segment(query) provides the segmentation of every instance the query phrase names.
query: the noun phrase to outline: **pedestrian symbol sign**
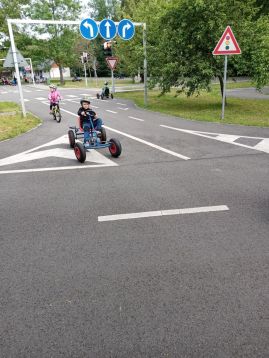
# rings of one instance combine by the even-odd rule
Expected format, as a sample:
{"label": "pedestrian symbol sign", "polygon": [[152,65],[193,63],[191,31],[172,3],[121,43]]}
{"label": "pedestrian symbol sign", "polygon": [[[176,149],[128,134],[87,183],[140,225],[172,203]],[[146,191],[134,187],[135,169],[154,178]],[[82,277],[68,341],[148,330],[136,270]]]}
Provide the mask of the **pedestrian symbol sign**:
{"label": "pedestrian symbol sign", "polygon": [[230,55],[241,54],[241,50],[237,42],[230,26],[227,26],[227,27],[224,32],[213,52],[213,55]]}

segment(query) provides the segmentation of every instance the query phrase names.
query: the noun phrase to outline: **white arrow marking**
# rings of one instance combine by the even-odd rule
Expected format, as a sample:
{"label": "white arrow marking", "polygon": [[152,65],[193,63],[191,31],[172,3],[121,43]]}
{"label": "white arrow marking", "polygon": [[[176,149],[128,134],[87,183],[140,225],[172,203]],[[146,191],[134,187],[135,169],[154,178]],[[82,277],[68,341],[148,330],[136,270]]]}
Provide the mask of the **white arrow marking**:
{"label": "white arrow marking", "polygon": [[91,24],[86,21],[83,25],[84,27],[89,29],[90,33],[90,37],[93,37],[94,36],[94,32],[93,27]]}
{"label": "white arrow marking", "polygon": [[128,22],[127,24],[123,26],[122,31],[122,35],[125,39],[126,35],[126,31],[128,31],[131,27],[131,26]]}
{"label": "white arrow marking", "polygon": [[107,21],[104,26],[106,27],[106,38],[110,38],[110,28],[111,26],[109,22]]}
{"label": "white arrow marking", "polygon": [[[76,161],[74,153],[72,149],[58,148],[48,149],[41,151],[36,151],[38,149],[59,144],[67,144],[68,142],[67,135],[64,136],[45,144],[32,149],[0,160],[0,166],[3,166],[15,164],[51,157],[69,159]],[[112,161],[99,153],[95,150],[88,151],[88,154],[85,163],[89,163],[93,162],[98,164],[92,165],[84,165],[83,168],[111,166],[117,166],[117,164]],[[81,168],[77,166],[72,166],[68,167],[64,167],[46,168],[23,169],[19,170],[0,171],[0,174],[19,173],[25,172],[46,171],[76,169]]]}

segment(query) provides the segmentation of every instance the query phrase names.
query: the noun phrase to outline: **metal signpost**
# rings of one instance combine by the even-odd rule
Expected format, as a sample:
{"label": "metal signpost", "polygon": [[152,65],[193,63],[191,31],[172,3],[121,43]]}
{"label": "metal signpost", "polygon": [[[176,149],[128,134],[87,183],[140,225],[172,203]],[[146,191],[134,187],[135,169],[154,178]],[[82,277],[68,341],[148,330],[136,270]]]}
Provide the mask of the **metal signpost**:
{"label": "metal signpost", "polygon": [[[97,21],[88,18],[81,21],[61,20],[43,20],[21,19],[7,19],[9,34],[13,56],[20,98],[23,116],[25,117],[26,113],[24,100],[21,83],[19,72],[18,61],[17,57],[12,24],[29,24],[52,25],[78,25],[80,29],[81,35],[88,40],[92,40],[97,37],[99,31],[98,26],[102,23],[102,25],[100,29],[100,33],[102,37],[108,40],[114,38],[117,33],[117,26],[119,26],[120,22],[113,22],[112,20],[106,19],[102,20],[102,22]],[[133,23],[129,20],[124,19],[122,24],[120,26],[120,31],[119,36],[127,40],[132,38],[134,34],[134,26],[142,26],[143,30],[144,63],[144,98],[145,106],[147,103],[147,69],[146,48],[146,24],[137,22]],[[115,25],[116,29],[114,28],[113,24]]]}
{"label": "metal signpost", "polygon": [[227,26],[218,43],[213,52],[213,55],[223,55],[225,56],[224,67],[224,80],[223,89],[222,108],[222,112],[221,117],[222,121],[224,119],[225,105],[226,93],[227,71],[227,64],[228,60],[227,55],[241,54],[241,50],[237,42],[230,26]]}
{"label": "metal signpost", "polygon": [[115,93],[114,76],[114,69],[115,69],[118,62],[118,58],[116,57],[106,57],[106,61],[111,70],[112,86],[112,93]]}

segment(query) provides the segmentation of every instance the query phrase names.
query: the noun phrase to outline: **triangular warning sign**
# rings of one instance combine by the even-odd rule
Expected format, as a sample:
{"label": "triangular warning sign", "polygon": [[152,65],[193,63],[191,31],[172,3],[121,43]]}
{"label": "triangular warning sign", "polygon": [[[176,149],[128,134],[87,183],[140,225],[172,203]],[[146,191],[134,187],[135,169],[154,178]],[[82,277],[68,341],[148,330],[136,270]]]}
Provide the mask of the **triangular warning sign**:
{"label": "triangular warning sign", "polygon": [[[3,67],[7,68],[11,67],[15,67],[14,64],[14,62],[12,50],[10,47],[9,50],[4,62]],[[18,66],[21,67],[25,67],[29,66],[29,65],[18,49],[16,49],[17,58]]]}
{"label": "triangular warning sign", "polygon": [[118,62],[118,58],[116,57],[106,57],[106,61],[111,70],[114,70],[115,69]]}
{"label": "triangular warning sign", "polygon": [[241,54],[241,50],[237,42],[230,26],[227,26],[227,27],[224,32],[213,52],[213,55],[228,55]]}

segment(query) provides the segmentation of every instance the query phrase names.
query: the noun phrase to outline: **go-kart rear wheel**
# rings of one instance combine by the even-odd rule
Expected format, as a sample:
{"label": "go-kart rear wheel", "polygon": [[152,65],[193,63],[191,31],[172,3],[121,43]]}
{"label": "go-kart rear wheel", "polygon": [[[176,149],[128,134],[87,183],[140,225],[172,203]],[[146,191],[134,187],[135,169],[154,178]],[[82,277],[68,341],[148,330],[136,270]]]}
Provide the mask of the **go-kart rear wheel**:
{"label": "go-kart rear wheel", "polygon": [[68,133],[69,143],[71,148],[74,148],[75,144],[75,136],[73,131],[71,130],[69,130]]}
{"label": "go-kart rear wheel", "polygon": [[107,138],[106,133],[106,131],[104,127],[101,127],[100,131],[101,133],[101,142],[104,143],[105,143]]}
{"label": "go-kart rear wheel", "polygon": [[115,98],[114,97],[112,92],[111,95],[111,99]]}
{"label": "go-kart rear wheel", "polygon": [[97,99],[100,99],[100,94],[98,92],[96,96],[97,96]]}
{"label": "go-kart rear wheel", "polygon": [[122,149],[120,141],[117,139],[111,138],[109,142],[110,142],[109,150],[112,156],[115,157],[119,157],[122,151]]}
{"label": "go-kart rear wheel", "polygon": [[102,100],[104,99],[104,95],[102,93],[101,96],[100,96]]}
{"label": "go-kart rear wheel", "polygon": [[74,149],[75,155],[78,161],[82,163],[85,162],[86,158],[86,151],[82,143],[78,142],[76,143],[75,144]]}

